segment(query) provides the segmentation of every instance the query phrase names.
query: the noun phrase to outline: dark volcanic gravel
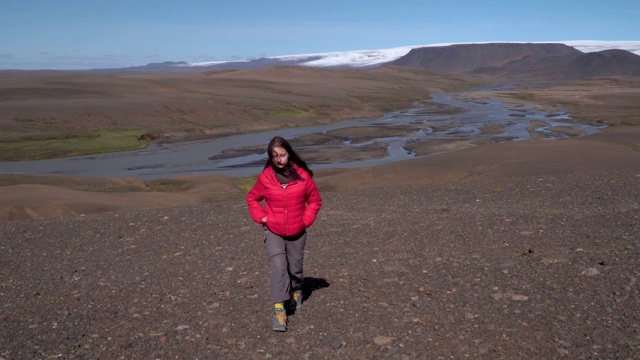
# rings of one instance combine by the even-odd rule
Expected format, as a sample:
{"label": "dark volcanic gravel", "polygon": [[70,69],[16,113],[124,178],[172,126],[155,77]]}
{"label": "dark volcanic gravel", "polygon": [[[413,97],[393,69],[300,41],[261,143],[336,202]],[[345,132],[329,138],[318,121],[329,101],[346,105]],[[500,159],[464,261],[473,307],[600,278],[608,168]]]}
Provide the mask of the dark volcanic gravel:
{"label": "dark volcanic gravel", "polygon": [[453,184],[382,188],[373,190],[322,193],[325,204],[310,234],[307,250],[305,304],[291,316],[286,334],[271,331],[271,306],[268,295],[268,265],[259,227],[251,221],[243,201],[232,204],[136,211],[43,220],[0,223],[0,359],[42,359],[61,358],[100,359],[443,359],[476,358],[499,359],[632,359],[640,355],[640,173],[581,174]]}

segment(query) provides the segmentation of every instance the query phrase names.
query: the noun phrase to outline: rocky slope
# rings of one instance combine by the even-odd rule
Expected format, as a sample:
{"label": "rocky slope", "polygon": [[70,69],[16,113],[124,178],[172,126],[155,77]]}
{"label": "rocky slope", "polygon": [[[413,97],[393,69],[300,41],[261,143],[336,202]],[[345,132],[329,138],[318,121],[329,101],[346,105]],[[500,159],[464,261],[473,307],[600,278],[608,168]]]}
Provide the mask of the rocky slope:
{"label": "rocky slope", "polygon": [[0,335],[0,359],[58,358],[323,359],[418,359],[479,358],[496,359],[603,358],[632,359],[640,349],[640,255],[639,251],[640,175],[637,171],[578,173],[449,184],[416,185],[324,193],[325,205],[311,230],[307,249],[305,304],[290,317],[288,333],[274,333],[270,328],[270,306],[267,292],[268,266],[258,226],[251,222],[243,201],[196,206],[125,211],[83,216],[0,223]]}

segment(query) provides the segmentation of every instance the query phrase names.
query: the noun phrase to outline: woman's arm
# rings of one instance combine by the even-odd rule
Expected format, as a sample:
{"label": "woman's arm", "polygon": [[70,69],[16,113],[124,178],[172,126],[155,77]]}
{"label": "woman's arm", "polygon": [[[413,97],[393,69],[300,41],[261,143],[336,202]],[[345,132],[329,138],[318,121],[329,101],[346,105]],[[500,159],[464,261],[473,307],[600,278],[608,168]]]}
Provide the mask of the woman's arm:
{"label": "woman's arm", "polygon": [[316,185],[313,179],[310,176],[307,181],[307,190],[305,196],[305,198],[307,205],[304,212],[303,219],[306,228],[308,228],[313,224],[320,209],[322,205],[322,199],[320,195]]}
{"label": "woman's arm", "polygon": [[261,201],[265,199],[265,189],[264,185],[262,181],[262,175],[260,175],[252,189],[249,192],[246,197],[249,211],[252,218],[256,223],[261,224],[265,223],[267,215],[261,205]]}

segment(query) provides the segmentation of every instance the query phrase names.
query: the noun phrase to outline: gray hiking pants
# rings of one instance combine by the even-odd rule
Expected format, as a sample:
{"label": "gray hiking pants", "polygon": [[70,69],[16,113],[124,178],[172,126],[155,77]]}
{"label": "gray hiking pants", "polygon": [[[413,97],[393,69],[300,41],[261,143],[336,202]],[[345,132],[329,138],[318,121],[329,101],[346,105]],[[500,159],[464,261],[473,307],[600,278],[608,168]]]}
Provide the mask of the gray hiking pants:
{"label": "gray hiking pants", "polygon": [[303,271],[304,249],[306,243],[307,235],[306,231],[299,235],[292,237],[282,237],[273,233],[264,226],[264,242],[269,258],[271,271],[270,280],[270,293],[271,299],[274,303],[287,301],[290,297],[290,292],[292,288],[298,288],[302,286],[303,276]]}

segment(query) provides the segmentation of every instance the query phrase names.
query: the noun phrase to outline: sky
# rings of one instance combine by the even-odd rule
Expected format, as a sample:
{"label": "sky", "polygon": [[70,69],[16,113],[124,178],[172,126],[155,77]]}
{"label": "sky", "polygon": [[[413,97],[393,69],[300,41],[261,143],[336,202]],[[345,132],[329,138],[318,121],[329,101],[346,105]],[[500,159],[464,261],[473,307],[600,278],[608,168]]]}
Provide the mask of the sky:
{"label": "sky", "polygon": [[128,67],[168,61],[184,61],[191,63],[256,59],[262,57],[358,50],[369,50],[428,44],[505,41],[520,42],[560,42],[578,40],[600,40],[613,41],[640,40],[640,0],[589,0],[575,1],[553,0],[393,0],[389,1],[363,0],[284,1],[280,0],[170,0],[0,0],[0,69],[79,69]]}

